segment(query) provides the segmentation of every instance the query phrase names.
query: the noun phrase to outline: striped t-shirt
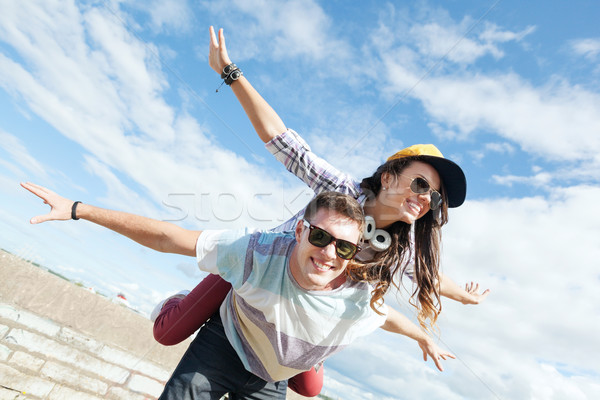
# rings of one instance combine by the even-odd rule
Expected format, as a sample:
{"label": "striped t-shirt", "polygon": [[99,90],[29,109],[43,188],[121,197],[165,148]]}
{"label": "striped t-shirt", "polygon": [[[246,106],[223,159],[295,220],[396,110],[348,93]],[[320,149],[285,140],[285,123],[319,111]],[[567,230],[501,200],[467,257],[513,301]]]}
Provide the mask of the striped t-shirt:
{"label": "striped t-shirt", "polygon": [[293,233],[233,231],[203,231],[199,237],[196,248],[199,267],[208,272],[220,275],[234,287],[220,308],[225,333],[247,370],[267,381],[278,381],[287,379],[309,369],[343,348],[359,337],[369,334],[385,322],[388,307],[382,306],[383,317],[370,309],[370,293],[372,289],[368,283],[348,281],[337,289],[328,291],[308,291],[299,286],[291,274],[288,261],[296,242]]}

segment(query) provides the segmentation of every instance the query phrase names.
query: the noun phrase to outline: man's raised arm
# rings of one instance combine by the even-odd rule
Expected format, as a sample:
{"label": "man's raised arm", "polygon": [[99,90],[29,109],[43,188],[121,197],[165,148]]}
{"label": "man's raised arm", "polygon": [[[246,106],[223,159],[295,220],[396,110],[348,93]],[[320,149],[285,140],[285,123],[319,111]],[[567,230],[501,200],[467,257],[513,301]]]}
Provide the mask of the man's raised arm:
{"label": "man's raised arm", "polygon": [[84,219],[112,230],[156,251],[192,256],[196,255],[195,249],[197,239],[201,231],[193,231],[182,228],[174,224],[123,212],[105,209],[82,203],[79,203],[75,206],[73,201],[65,198],[46,188],[32,183],[21,183],[22,187],[39,197],[52,208],[47,214],[34,217],[29,221],[33,224],[56,220],[70,220],[73,216],[79,219]]}

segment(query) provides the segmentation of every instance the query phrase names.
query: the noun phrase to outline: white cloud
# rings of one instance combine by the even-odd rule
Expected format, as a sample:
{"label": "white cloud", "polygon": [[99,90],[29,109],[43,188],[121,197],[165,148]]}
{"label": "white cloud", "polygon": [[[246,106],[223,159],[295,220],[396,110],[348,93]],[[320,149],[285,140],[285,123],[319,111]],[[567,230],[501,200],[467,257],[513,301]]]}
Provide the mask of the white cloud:
{"label": "white cloud", "polygon": [[[470,155],[473,162],[478,165],[482,165],[482,163],[485,159],[486,155],[490,153],[507,154],[513,154],[515,150],[514,146],[507,142],[498,143],[497,141],[493,143],[486,143],[482,149],[474,150],[467,153]],[[512,180],[506,177],[493,176],[494,179],[498,179],[498,184],[502,179],[506,180],[501,184],[511,184],[517,180],[513,181]],[[437,135],[444,138],[443,133],[438,132]],[[451,135],[453,133],[448,133]]]}
{"label": "white cloud", "polygon": [[[438,121],[458,130],[461,137],[467,137],[479,131],[491,131],[518,144],[526,152],[552,160],[572,161],[581,160],[597,162],[600,149],[600,115],[596,112],[600,107],[600,95],[577,86],[571,86],[566,82],[551,82],[542,87],[533,87],[530,83],[515,75],[489,76],[476,75],[472,76],[451,76],[428,79],[419,83],[412,92],[414,96],[421,100],[430,115]],[[399,85],[398,92],[405,90],[405,86]],[[402,69],[394,64],[389,68]]]}
{"label": "white cloud", "polygon": [[137,5],[141,11],[148,11],[150,15],[151,19],[152,28],[159,32],[165,31],[188,32],[191,28],[193,14],[189,4],[188,0],[155,0],[150,2],[146,1],[140,1]]}
{"label": "white cloud", "polygon": [[[516,73],[495,73],[438,67],[432,70],[434,63],[446,54],[449,60],[469,64],[486,53],[500,58],[503,50],[500,45],[508,41],[517,41],[534,31],[533,27],[524,28],[521,32],[508,31],[490,23],[473,31],[483,30],[480,34],[462,36],[464,31],[474,22],[466,18],[458,25],[443,15],[422,24],[414,23],[410,26],[411,36],[402,29],[395,31],[388,26],[396,19],[388,20],[373,30],[373,38],[379,38],[383,32],[395,33],[394,40],[376,41],[376,58],[383,64],[376,69],[385,71],[390,85],[382,90],[392,99],[414,98],[420,101],[431,119],[428,124],[436,136],[443,140],[471,140],[480,133],[497,135],[531,155],[554,161],[586,162],[580,166],[591,171],[586,175],[590,177],[600,163],[600,113],[600,94],[573,83],[557,75],[540,84],[534,84]],[[591,52],[596,42],[587,42],[586,46],[580,46]],[[418,45],[418,53],[410,49],[413,44]],[[407,22],[398,17],[401,26]]]}
{"label": "white cloud", "polygon": [[[532,198],[478,202],[471,202],[454,211],[444,239],[446,254],[445,262],[447,269],[466,279],[471,275],[478,279],[487,276],[488,285],[494,286],[489,305],[485,305],[489,316],[483,321],[466,321],[461,313],[459,325],[466,324],[465,328],[481,323],[489,323],[493,326],[503,321],[511,329],[499,329],[493,334],[496,341],[521,347],[532,360],[552,360],[593,370],[593,362],[587,359],[584,348],[574,348],[570,345],[574,340],[583,343],[593,340],[592,329],[583,329],[579,322],[596,313],[594,304],[600,299],[594,287],[599,275],[592,266],[600,253],[596,238],[600,237],[600,217],[588,207],[600,194],[600,188],[589,185],[555,189],[547,198]],[[490,332],[480,332],[482,340]],[[515,296],[520,299],[517,307],[513,300]],[[457,321],[449,320],[453,325]]]}
{"label": "white cloud", "polygon": [[[481,305],[468,306],[445,300],[440,321],[441,347],[448,348],[460,358],[443,362],[445,372],[437,372],[430,363],[420,361],[420,351],[410,339],[387,333],[380,330],[325,362],[326,374],[338,383],[328,384],[328,395],[351,399],[368,398],[403,398],[484,399],[511,398],[578,399],[595,398],[600,389],[597,379],[600,372],[588,350],[597,343],[599,294],[596,289],[599,277],[596,265],[600,255],[600,216],[589,207],[600,195],[600,187],[576,186],[555,189],[547,198],[504,199],[469,202],[452,211],[450,224],[444,229],[443,271],[460,284],[474,280],[493,291]],[[407,315],[413,314],[405,304],[398,309]],[[371,384],[368,388],[362,386],[367,382]]]}
{"label": "white cloud", "polygon": [[583,56],[591,60],[597,59],[600,54],[600,38],[586,38],[586,39],[573,40],[570,44],[573,52],[577,55]]}
{"label": "white cloud", "polygon": [[[142,43],[125,30],[111,14],[102,9],[87,9],[81,13],[73,4],[66,15],[57,19],[40,18],[44,23],[35,26],[24,20],[28,13],[22,12],[4,17],[13,34],[4,37],[20,51],[24,61],[20,64],[0,54],[1,82],[7,89],[20,95],[32,109],[64,135],[78,143],[92,155],[87,161],[98,176],[102,177],[110,190],[104,201],[111,205],[122,204],[126,200],[149,211],[153,208],[134,191],[139,189],[126,187],[120,180],[131,179],[158,203],[175,193],[210,194],[211,202],[208,218],[217,225],[235,221],[238,226],[257,225],[256,217],[273,215],[273,210],[282,209],[283,188],[276,177],[265,176],[256,167],[234,153],[213,144],[200,124],[187,114],[176,116],[173,108],[162,98],[168,85],[155,57],[156,49],[152,44]],[[225,196],[232,197],[243,213],[239,213],[223,200]],[[272,219],[257,222],[265,226],[276,225]],[[257,194],[262,194],[265,201],[255,202]],[[71,26],[67,33],[63,29],[64,24]],[[119,171],[118,176],[109,170]],[[14,38],[27,37],[25,41]]]}
{"label": "white cloud", "polygon": [[504,154],[508,153],[509,154],[514,152],[515,150],[513,146],[509,143],[505,142],[501,143],[488,143],[485,145],[485,149],[489,151]]}
{"label": "white cloud", "polygon": [[[39,178],[43,178],[47,177],[47,172],[39,162],[33,157],[19,138],[15,136],[3,131],[0,128],[0,147],[4,148],[4,149],[19,166],[33,174]],[[16,167],[8,165],[8,167],[23,177],[23,173]],[[8,163],[4,160],[0,160],[3,163]]]}
{"label": "white cloud", "polygon": [[110,208],[126,211],[132,211],[141,215],[157,217],[159,212],[147,199],[143,197],[131,188],[126,186],[110,169],[110,168],[98,160],[90,156],[85,156],[85,167],[91,174],[99,177],[105,183],[107,192],[105,197],[97,199]]}
{"label": "white cloud", "polygon": [[[95,9],[85,13],[86,28],[92,43],[97,46],[95,55],[103,69],[95,69],[99,74],[96,88],[101,83],[108,84],[118,95],[125,109],[118,110],[127,115],[124,127],[126,132],[137,128],[144,134],[159,142],[167,142],[173,138],[174,134],[172,124],[174,111],[162,98],[164,89],[168,88],[168,84],[160,69],[160,62],[158,57],[158,51],[153,44],[141,42],[131,35],[122,24],[99,9]],[[107,77],[111,78],[111,82],[100,82]],[[86,60],[87,65],[93,60]]]}
{"label": "white cloud", "polygon": [[484,23],[485,29],[478,36],[482,41],[486,42],[505,43],[511,41],[519,41],[523,40],[526,36],[532,33],[536,30],[536,26],[529,26],[525,28],[519,32],[514,32],[506,30],[503,30],[495,24],[488,22]]}
{"label": "white cloud", "polygon": [[514,184],[518,184],[531,185],[535,187],[547,187],[555,178],[553,175],[547,172],[538,172],[531,176],[522,176],[508,175],[504,176],[496,175],[492,175],[492,180],[496,183],[501,185],[510,186]]}
{"label": "white cloud", "polygon": [[[289,57],[312,61],[331,60],[342,60],[348,57],[349,46],[343,41],[336,39],[330,32],[332,25],[331,18],[326,14],[318,3],[312,0],[289,0],[283,1],[261,0],[234,0],[232,1],[215,1],[205,4],[210,11],[224,20],[226,37],[230,38],[238,44],[235,49],[236,58],[265,57],[272,57],[277,60],[283,60]],[[239,27],[243,25],[244,29],[240,32]],[[249,16],[253,22],[247,21]]]}
{"label": "white cloud", "polygon": [[[407,49],[414,49],[422,57],[419,61],[423,68],[431,67],[435,63],[442,60],[460,64],[470,64],[487,55],[498,59],[504,57],[504,51],[499,46],[508,42],[520,42],[528,35],[535,31],[535,27],[529,26],[518,32],[506,30],[491,22],[479,20],[466,15],[460,22],[456,22],[451,18],[446,10],[424,7],[417,12],[398,11],[394,6],[388,5],[387,9],[381,14],[379,27],[374,31],[378,33],[373,35],[377,47],[386,48],[388,52],[402,52],[405,60]],[[408,64],[412,63],[409,58]]]}
{"label": "white cloud", "polygon": [[[414,25],[409,33],[414,36],[420,53],[428,59],[433,58],[442,58],[458,63],[471,63],[484,55],[489,54],[496,58],[501,58],[504,54],[491,40],[486,42],[479,42],[465,36],[466,32],[463,26],[456,26],[448,27],[434,22],[422,25]],[[492,35],[483,33],[484,37],[489,39],[493,39]]]}

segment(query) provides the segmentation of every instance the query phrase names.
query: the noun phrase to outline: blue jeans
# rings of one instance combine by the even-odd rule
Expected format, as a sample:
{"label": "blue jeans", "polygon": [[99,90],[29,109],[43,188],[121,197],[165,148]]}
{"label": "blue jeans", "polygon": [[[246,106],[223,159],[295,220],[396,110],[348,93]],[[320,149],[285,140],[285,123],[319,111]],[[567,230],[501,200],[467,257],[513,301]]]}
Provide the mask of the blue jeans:
{"label": "blue jeans", "polygon": [[226,337],[220,316],[218,311],[211,318],[202,328],[187,350],[167,383],[159,400],[219,400],[226,392],[231,400],[256,400],[277,399],[286,400],[287,381],[268,382],[246,370],[238,356]]}

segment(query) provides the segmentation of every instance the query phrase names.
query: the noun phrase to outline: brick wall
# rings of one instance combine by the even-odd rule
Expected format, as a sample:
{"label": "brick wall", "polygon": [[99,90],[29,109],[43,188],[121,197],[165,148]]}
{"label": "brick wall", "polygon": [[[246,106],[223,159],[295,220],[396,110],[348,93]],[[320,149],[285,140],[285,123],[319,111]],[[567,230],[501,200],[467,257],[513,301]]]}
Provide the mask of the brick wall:
{"label": "brick wall", "polygon": [[[176,346],[164,347],[152,338],[152,322],[137,313],[28,263],[15,256],[0,250],[0,400],[25,399],[74,400],[124,399],[141,400],[158,398],[166,381],[189,344],[189,340]],[[288,400],[306,399],[288,390]]]}
{"label": "brick wall", "polygon": [[6,304],[0,304],[0,336],[2,340],[0,347],[0,375],[4,391],[13,392],[4,394],[0,398],[14,398],[14,394],[20,392],[36,398],[58,399],[62,398],[91,399],[107,398],[114,399],[141,399],[158,397],[170,373],[165,367],[147,361],[113,346],[99,342],[88,336],[31,313]]}
{"label": "brick wall", "polygon": [[0,385],[0,399],[129,399],[138,400],[158,398],[165,383],[187,346],[188,342],[172,347],[163,347],[152,339],[151,322],[144,317],[103,297],[90,292],[7,253],[0,251]]}

